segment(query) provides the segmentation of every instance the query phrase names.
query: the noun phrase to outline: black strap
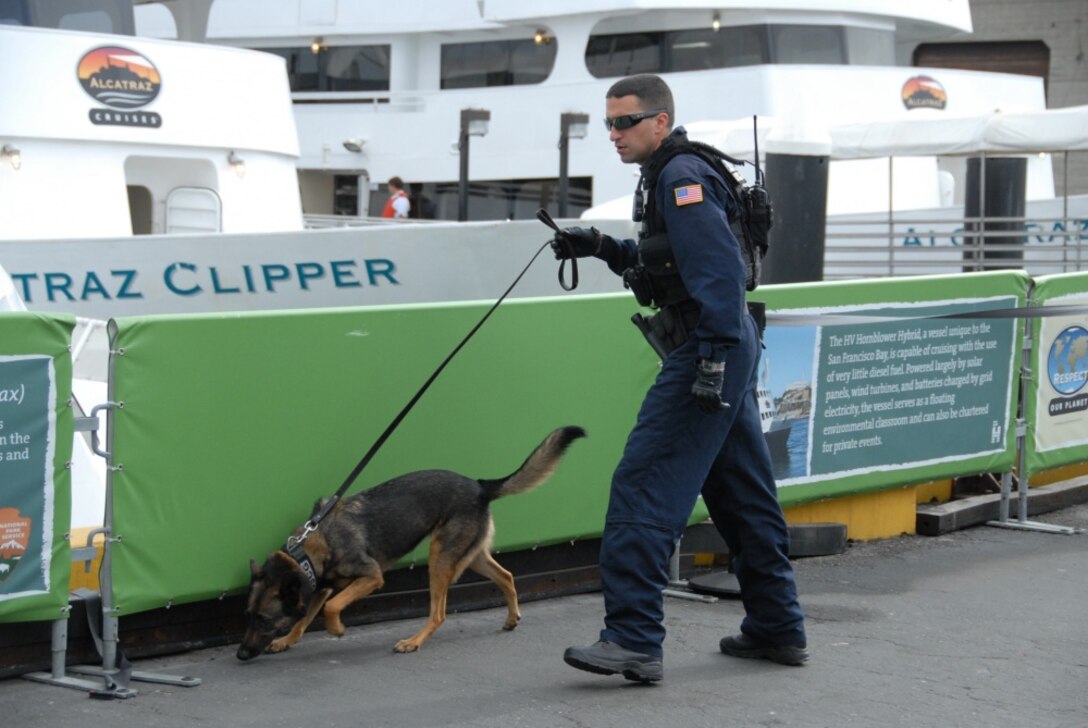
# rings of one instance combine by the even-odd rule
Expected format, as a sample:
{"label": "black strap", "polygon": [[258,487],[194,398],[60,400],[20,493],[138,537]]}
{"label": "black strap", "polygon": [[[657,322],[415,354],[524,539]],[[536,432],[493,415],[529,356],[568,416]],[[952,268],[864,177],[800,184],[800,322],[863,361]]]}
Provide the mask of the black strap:
{"label": "black strap", "polygon": [[[506,290],[478,322],[429,377],[417,392],[393,420],[355,467],[336,492],[306,524],[306,534],[314,529],[331,510],[422,396],[448,364],[482,326],[511,292],[543,250],[551,245],[549,240],[542,245]],[[577,283],[577,275],[575,271],[574,276],[575,286]],[[562,283],[562,266],[559,279]]]}
{"label": "black strap", "polygon": [[561,287],[566,291],[572,291],[576,289],[579,281],[577,259],[573,253],[573,245],[566,241],[563,241],[567,247],[570,254],[569,260],[571,264],[572,281],[569,287],[566,285],[564,273],[565,265],[568,259],[563,259],[560,264],[558,271],[558,280]]}

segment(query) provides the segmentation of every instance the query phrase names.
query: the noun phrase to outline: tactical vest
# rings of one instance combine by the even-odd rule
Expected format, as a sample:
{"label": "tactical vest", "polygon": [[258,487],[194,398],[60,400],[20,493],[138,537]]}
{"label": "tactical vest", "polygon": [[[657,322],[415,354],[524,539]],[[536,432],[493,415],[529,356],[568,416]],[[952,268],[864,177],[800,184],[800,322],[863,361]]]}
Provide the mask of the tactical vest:
{"label": "tactical vest", "polygon": [[733,203],[729,216],[730,227],[739,244],[746,269],[746,290],[752,291],[758,286],[762,261],[768,247],[768,232],[773,223],[771,204],[764,188],[759,185],[749,185],[737,171],[725,165],[725,160],[737,166],[743,163],[706,144],[689,140],[683,131],[679,130],[666,138],[645,165],[636,193],[634,219],[642,222],[639,238],[639,265],[624,274],[624,279],[642,305],[660,307],[691,299],[680,278],[662,217],[656,208],[655,188],[661,172],[669,161],[679,154],[696,154],[719,174]]}
{"label": "tactical vest", "polygon": [[[746,290],[754,290],[759,282],[762,259],[767,249],[767,233],[772,223],[772,209],[765,191],[760,185],[749,186],[741,175],[724,164],[723,159],[737,166],[743,163],[708,145],[688,140],[686,134],[681,130],[669,135],[652,155],[643,169],[635,195],[634,221],[642,223],[638,243],[638,264],[623,272],[623,280],[641,305],[660,309],[659,313],[649,318],[636,314],[632,319],[662,358],[685,341],[697,323],[699,315],[698,305],[687,290],[680,275],[662,216],[656,208],[655,188],[661,172],[669,161],[679,154],[695,154],[708,163],[721,177],[734,204],[729,212],[730,227],[739,244],[746,269]],[[748,308],[757,321],[761,334],[766,321],[762,304],[749,304]]]}

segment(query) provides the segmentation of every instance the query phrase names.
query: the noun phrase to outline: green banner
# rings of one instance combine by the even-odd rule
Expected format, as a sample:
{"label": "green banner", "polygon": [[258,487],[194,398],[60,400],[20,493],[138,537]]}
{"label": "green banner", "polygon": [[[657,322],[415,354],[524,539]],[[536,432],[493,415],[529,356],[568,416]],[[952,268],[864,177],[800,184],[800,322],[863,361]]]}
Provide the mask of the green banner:
{"label": "green banner", "polygon": [[1015,433],[1011,425],[1016,399],[1020,324],[1013,318],[970,318],[971,313],[1023,307],[1029,279],[1017,272],[771,287],[756,292],[783,325],[791,315],[813,321],[809,326],[772,325],[765,338],[763,393],[773,404],[768,437],[782,504],[790,505],[833,495],[861,492],[966,473],[1006,469],[1012,464]]}
{"label": "green banner", "polygon": [[73,421],[70,406],[71,362],[68,350],[74,321],[67,317],[17,312],[0,314],[0,508],[0,621],[10,622],[60,619],[67,602],[70,551],[66,537],[70,515],[70,475],[66,465],[72,455]]}
{"label": "green banner", "polygon": [[[249,583],[248,559],[261,561],[309,517],[315,499],[332,495],[405,404],[491,305],[469,304],[118,319],[112,324],[113,380],[110,399],[123,405],[111,413],[114,512],[118,543],[113,551],[114,597],[121,614],[222,595]],[[555,475],[539,489],[494,502],[495,548],[500,552],[599,536],[602,528],[612,474],[645,393],[659,372],[657,358],[628,319],[638,305],[626,294],[510,301],[503,304],[443,372],[354,484],[351,493],[409,471],[434,468],[454,470],[475,478],[500,478],[514,471],[553,428],[566,425],[584,426],[589,438],[574,443]],[[404,563],[426,563],[426,547],[421,545]],[[691,520],[707,517],[701,502]]]}
{"label": "green banner", "polygon": [[[1035,318],[1031,324],[1033,347],[1030,367],[1032,372],[1026,397],[1025,409],[1029,430],[1026,440],[1027,470],[1029,475],[1043,470],[1088,460],[1088,334],[1088,314],[1080,314]],[[1071,273],[1038,278],[1032,292],[1033,303],[1039,306],[1080,306],[1088,308],[1088,273]]]}

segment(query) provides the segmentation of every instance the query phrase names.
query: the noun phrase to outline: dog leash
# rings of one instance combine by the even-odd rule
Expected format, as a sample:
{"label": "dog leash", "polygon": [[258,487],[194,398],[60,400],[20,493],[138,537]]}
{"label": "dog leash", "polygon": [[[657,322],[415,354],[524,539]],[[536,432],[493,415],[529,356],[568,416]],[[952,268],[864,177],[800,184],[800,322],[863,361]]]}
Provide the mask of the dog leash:
{"label": "dog leash", "polygon": [[[578,276],[577,257],[574,255],[573,244],[562,235],[562,231],[544,208],[539,208],[536,214],[536,218],[552,229],[557,233],[555,240],[567,247],[568,257],[561,260],[558,275],[559,284],[565,291],[572,291],[577,288],[579,280]],[[565,282],[564,269],[568,258],[571,263],[572,279],[571,285],[568,287]]]}
{"label": "dog leash", "polygon": [[[517,285],[543,250],[551,244],[550,239],[540,247],[506,290],[453,350],[447,356],[387,427],[347,477],[335,494],[302,526],[302,532],[297,536],[293,535],[289,537],[284,550],[299,563],[312,585],[316,585],[316,579],[311,562],[301,547],[302,542],[313,532],[328,514],[431,385],[450,362],[476,333]],[[575,270],[573,285],[577,286],[577,274]],[[547,217],[547,212],[542,209],[538,213],[538,218],[542,212]],[[559,282],[563,283],[561,267]],[[550,223],[555,228],[555,222]]]}

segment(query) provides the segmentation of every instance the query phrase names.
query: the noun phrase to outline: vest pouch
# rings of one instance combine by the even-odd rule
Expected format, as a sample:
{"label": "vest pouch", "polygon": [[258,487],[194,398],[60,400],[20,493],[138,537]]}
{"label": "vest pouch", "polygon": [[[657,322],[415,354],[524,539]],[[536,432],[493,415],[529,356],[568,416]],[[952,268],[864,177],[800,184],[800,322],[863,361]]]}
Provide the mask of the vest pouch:
{"label": "vest pouch", "polygon": [[627,269],[623,272],[622,277],[625,287],[631,290],[640,306],[649,307],[653,304],[653,291],[652,282],[644,266],[640,264]]}
{"label": "vest pouch", "polygon": [[649,283],[654,307],[662,307],[691,298],[684,285],[674,258],[667,232],[661,232],[650,235],[639,240],[638,247],[640,264],[645,270]]}

